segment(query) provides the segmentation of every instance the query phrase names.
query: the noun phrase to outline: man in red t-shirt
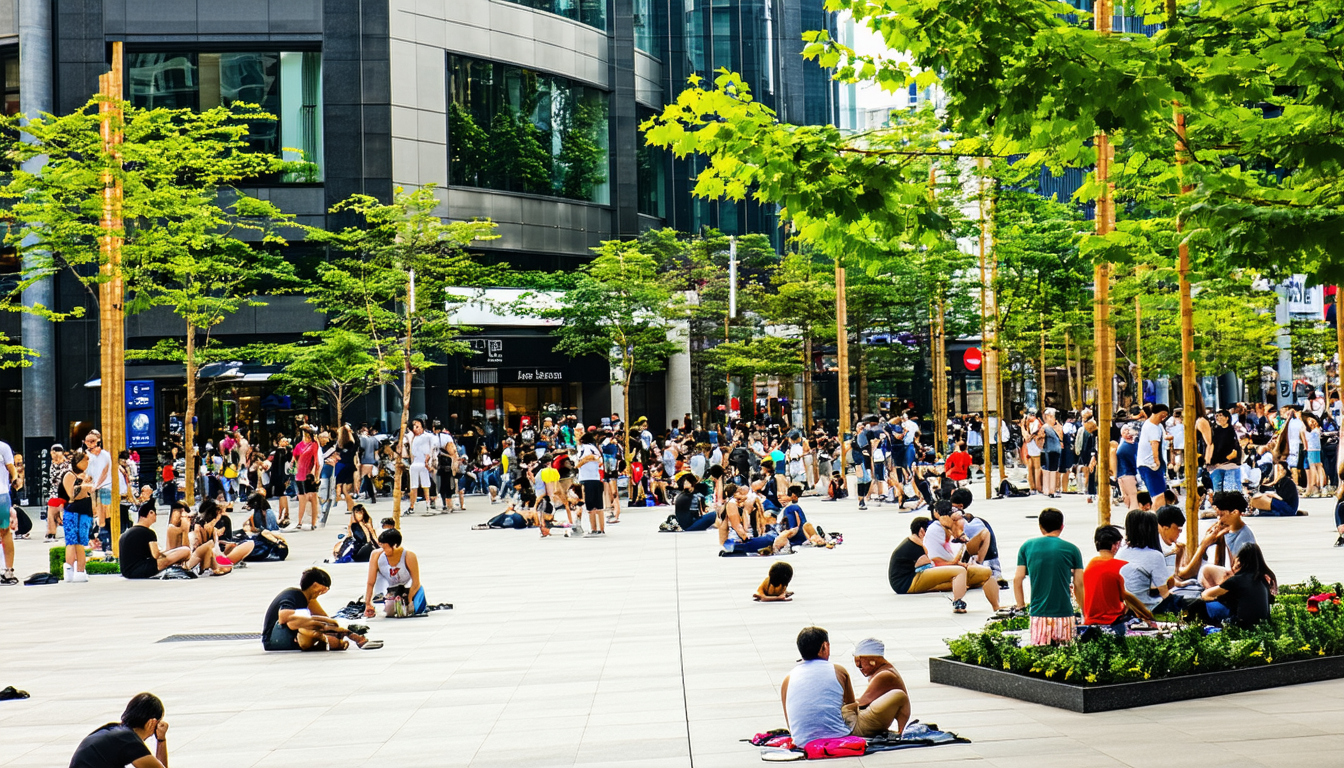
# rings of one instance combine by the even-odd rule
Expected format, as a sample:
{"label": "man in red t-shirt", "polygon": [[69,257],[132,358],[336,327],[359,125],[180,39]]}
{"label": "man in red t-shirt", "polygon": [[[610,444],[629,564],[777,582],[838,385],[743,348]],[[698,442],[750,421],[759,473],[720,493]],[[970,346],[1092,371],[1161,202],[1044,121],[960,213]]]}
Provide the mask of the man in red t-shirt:
{"label": "man in red t-shirt", "polygon": [[974,462],[971,456],[966,450],[965,442],[958,442],[955,451],[948,455],[945,461],[945,473],[947,478],[957,483],[958,486],[969,479],[969,471]]}
{"label": "man in red t-shirt", "polygon": [[1094,535],[1094,541],[1098,554],[1087,566],[1084,572],[1084,625],[1098,627],[1117,636],[1126,634],[1125,624],[1130,610],[1152,626],[1156,627],[1151,612],[1134,595],[1125,589],[1125,582],[1119,571],[1127,562],[1114,557],[1123,542],[1123,535],[1119,528],[1110,525],[1098,527]]}

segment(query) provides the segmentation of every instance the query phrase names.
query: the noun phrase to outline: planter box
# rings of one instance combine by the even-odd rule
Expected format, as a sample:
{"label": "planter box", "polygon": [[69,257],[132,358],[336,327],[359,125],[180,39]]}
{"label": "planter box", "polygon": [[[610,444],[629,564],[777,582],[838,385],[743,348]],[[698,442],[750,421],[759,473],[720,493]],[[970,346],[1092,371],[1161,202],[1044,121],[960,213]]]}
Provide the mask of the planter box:
{"label": "planter box", "polygon": [[1331,656],[1232,670],[1126,683],[1099,685],[1077,685],[959,662],[945,657],[929,658],[930,681],[1084,713],[1108,711],[1334,679],[1344,678],[1344,656]]}

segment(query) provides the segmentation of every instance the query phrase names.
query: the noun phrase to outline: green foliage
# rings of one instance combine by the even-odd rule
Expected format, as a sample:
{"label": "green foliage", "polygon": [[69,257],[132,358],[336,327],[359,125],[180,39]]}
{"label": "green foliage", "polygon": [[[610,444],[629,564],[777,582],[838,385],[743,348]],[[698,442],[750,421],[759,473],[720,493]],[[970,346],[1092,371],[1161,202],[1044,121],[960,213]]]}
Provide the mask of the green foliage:
{"label": "green foliage", "polygon": [[549,195],[552,191],[551,155],[541,142],[540,132],[525,115],[515,115],[511,110],[503,109],[494,115],[490,127],[488,155],[485,159],[485,180],[492,188],[536,194]]}
{"label": "green foliage", "polygon": [[1295,365],[1327,364],[1332,361],[1337,349],[1336,330],[1323,321],[1294,319],[1291,323],[1292,357]]}
{"label": "green foliage", "polygon": [[1056,646],[1020,646],[1017,637],[1003,634],[1008,630],[1026,628],[1003,623],[947,641],[952,658],[965,663],[1082,685],[1132,682],[1344,654],[1344,608],[1331,604],[1322,605],[1318,613],[1307,612],[1306,597],[1323,592],[1344,593],[1342,585],[1323,586],[1313,578],[1309,584],[1282,586],[1269,621],[1249,630],[1225,626],[1221,631],[1206,635],[1202,626],[1181,626],[1168,638],[1137,636],[1118,638],[1107,635],[1085,642]]}
{"label": "green foliage", "polygon": [[403,342],[411,331],[410,366],[416,372],[435,364],[434,358],[450,354],[470,354],[470,347],[456,339],[463,329],[453,320],[452,309],[464,300],[448,294],[449,286],[478,284],[485,270],[464,249],[473,242],[494,239],[493,223],[480,221],[444,223],[435,213],[439,203],[430,185],[408,193],[398,187],[391,202],[384,204],[369,196],[356,195],[336,205],[331,212],[354,214],[360,222],[337,232],[309,230],[309,241],[333,247],[332,258],[320,266],[317,281],[308,287],[309,302],[326,314],[328,327],[351,334],[340,343],[363,349],[378,362],[379,372],[372,378],[379,381],[403,370],[407,360]]}
{"label": "green foliage", "polygon": [[470,113],[460,103],[454,102],[449,107],[448,119],[450,140],[449,147],[449,165],[453,184],[476,186],[481,185],[480,174],[487,167],[490,148],[490,137],[485,130],[479,127]]}
{"label": "green foliage", "polygon": [[600,101],[586,100],[579,96],[572,95],[567,98],[566,123],[556,161],[560,175],[559,195],[564,197],[582,200],[594,200],[595,188],[606,181],[605,171],[607,154],[602,133],[606,126],[606,106]]}
{"label": "green foliage", "polygon": [[[86,573],[92,575],[120,575],[120,562],[106,562],[98,560],[86,559],[85,568]],[[66,550],[64,546],[49,547],[49,573],[59,579],[63,579],[63,569],[65,562]],[[92,550],[86,547],[85,552],[86,558],[92,556]]]}
{"label": "green foliage", "polygon": [[342,328],[329,328],[320,333],[316,344],[294,347],[292,358],[281,372],[273,377],[285,391],[304,391],[317,393],[335,412],[338,424],[342,422],[342,414],[355,399],[378,384],[385,383],[391,378],[390,373],[369,350],[367,336]]}

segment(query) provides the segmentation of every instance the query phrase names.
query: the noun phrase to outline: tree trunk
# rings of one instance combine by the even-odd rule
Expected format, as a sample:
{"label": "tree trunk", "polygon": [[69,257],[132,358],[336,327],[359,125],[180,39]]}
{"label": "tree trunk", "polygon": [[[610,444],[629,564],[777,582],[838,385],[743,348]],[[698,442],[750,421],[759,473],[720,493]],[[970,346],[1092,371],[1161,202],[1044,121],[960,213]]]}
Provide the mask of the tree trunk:
{"label": "tree trunk", "polygon": [[[405,441],[407,434],[413,378],[411,359],[412,341],[412,316],[409,303],[407,307],[406,335],[403,353],[404,359],[403,386],[398,447],[395,452],[396,460],[394,466],[393,499],[394,525],[400,531],[402,478],[406,448]],[[415,494],[415,489],[410,490]]]}
{"label": "tree trunk", "polygon": [[[623,361],[624,380],[622,386],[622,418],[624,446],[624,454],[628,465],[631,461],[630,438],[631,425],[629,421],[630,391],[633,375],[633,364],[628,365]],[[627,494],[627,499],[632,498],[629,488]]]}
{"label": "tree trunk", "polygon": [[[864,414],[870,412],[867,364],[867,357],[865,347],[861,342],[857,345],[859,350],[857,371],[859,382],[859,415],[861,419]],[[861,341],[861,331],[858,336]]]}
{"label": "tree trunk", "polygon": [[806,434],[814,420],[813,408],[812,365],[812,338],[808,332],[804,338],[804,360],[803,377],[804,399],[804,422],[801,426]]}
{"label": "tree trunk", "polygon": [[194,502],[195,485],[195,460],[197,453],[195,445],[195,427],[194,418],[196,398],[196,378],[195,337],[196,329],[188,322],[186,330],[185,362],[186,366],[186,398],[184,412],[184,435],[186,459],[184,494],[186,503],[190,506]]}
{"label": "tree trunk", "polygon": [[[1201,498],[1198,489],[1196,425],[1203,414],[1199,408],[1199,399],[1196,392],[1196,370],[1193,358],[1193,314],[1191,288],[1189,279],[1190,261],[1188,244],[1179,238],[1183,228],[1183,221],[1178,215],[1176,229],[1180,243],[1178,268],[1181,322],[1182,381],[1184,408],[1184,450],[1186,506],[1186,552],[1194,552],[1198,542],[1199,511]],[[1186,161],[1186,134],[1185,117],[1178,102],[1173,102],[1175,132],[1177,136],[1176,159],[1179,176]],[[1188,194],[1194,188],[1182,180],[1181,194]],[[1175,21],[1173,10],[1171,21]]]}

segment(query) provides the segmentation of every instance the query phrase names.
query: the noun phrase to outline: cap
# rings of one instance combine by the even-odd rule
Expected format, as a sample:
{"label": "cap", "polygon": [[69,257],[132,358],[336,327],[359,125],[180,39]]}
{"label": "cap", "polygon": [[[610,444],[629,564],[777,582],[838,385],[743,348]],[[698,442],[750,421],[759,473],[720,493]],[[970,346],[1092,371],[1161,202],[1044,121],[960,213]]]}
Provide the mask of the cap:
{"label": "cap", "polygon": [[859,641],[856,645],[853,654],[855,657],[864,656],[884,656],[885,650],[884,642],[872,637]]}
{"label": "cap", "polygon": [[52,451],[60,451],[64,453],[65,449],[62,444],[56,443],[51,446],[49,450]]}

